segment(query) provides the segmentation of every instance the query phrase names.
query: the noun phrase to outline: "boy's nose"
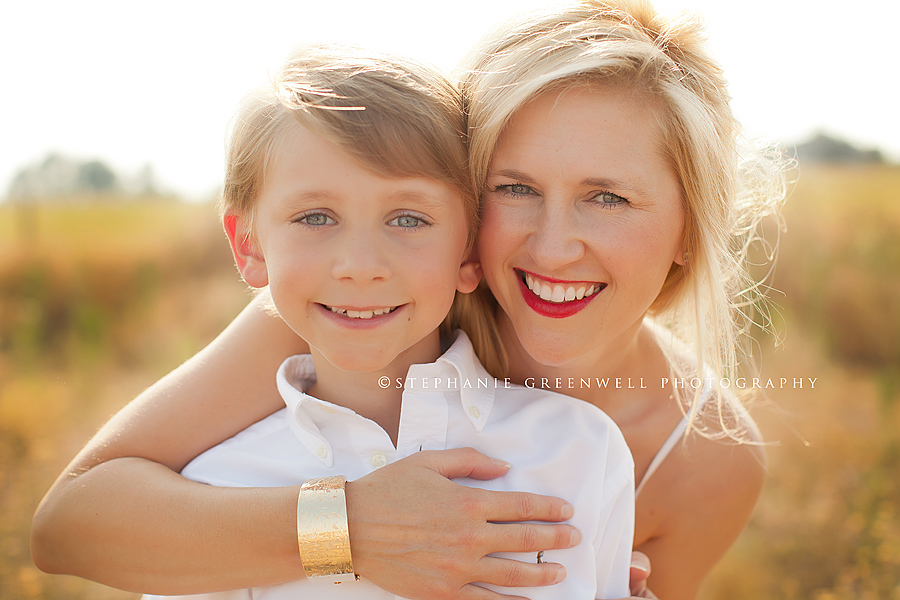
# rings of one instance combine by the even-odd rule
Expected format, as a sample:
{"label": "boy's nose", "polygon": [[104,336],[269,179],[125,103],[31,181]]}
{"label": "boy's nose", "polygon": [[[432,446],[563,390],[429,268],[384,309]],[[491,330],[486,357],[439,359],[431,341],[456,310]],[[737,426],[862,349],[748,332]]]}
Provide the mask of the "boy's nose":
{"label": "boy's nose", "polygon": [[376,236],[368,235],[361,233],[348,234],[338,249],[332,268],[332,275],[337,279],[349,279],[362,282],[388,279],[392,273],[392,269],[385,251]]}

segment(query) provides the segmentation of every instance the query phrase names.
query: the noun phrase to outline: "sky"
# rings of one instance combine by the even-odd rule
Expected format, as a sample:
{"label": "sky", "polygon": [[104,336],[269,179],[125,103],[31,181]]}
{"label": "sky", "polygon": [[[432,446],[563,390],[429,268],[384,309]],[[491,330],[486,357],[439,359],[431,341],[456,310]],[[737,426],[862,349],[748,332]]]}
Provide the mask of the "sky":
{"label": "sky", "polygon": [[[244,94],[268,80],[291,49],[301,43],[316,41],[346,42],[410,56],[450,71],[490,27],[513,13],[547,3],[539,0],[454,0],[448,3],[418,0],[258,1],[250,2],[167,0],[143,3],[102,0],[6,2],[0,6],[0,108],[0,197],[4,196],[15,171],[53,151],[78,159],[101,159],[119,172],[132,173],[149,163],[163,186],[192,199],[206,199],[216,192],[223,173],[224,140],[229,121]],[[712,52],[724,66],[736,114],[750,135],[782,143],[796,143],[821,130],[866,148],[879,148],[895,161],[900,161],[900,116],[896,115],[900,85],[895,28],[900,19],[900,3],[890,0],[756,0],[749,2],[714,0],[656,0],[655,5],[664,13],[694,12],[705,20]]]}

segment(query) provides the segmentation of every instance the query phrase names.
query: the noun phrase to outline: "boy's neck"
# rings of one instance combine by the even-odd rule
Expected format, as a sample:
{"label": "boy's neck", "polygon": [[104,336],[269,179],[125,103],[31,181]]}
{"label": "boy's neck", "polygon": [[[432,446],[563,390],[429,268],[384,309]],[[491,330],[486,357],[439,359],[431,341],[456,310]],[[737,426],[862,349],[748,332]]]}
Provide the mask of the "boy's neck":
{"label": "boy's neck", "polygon": [[387,432],[396,447],[397,441],[403,388],[402,383],[405,379],[411,365],[435,362],[441,354],[439,331],[436,330],[396,357],[391,363],[379,370],[370,372],[351,372],[336,367],[313,347],[311,352],[316,370],[316,383],[306,391],[309,395],[353,410],[358,414],[375,422]]}

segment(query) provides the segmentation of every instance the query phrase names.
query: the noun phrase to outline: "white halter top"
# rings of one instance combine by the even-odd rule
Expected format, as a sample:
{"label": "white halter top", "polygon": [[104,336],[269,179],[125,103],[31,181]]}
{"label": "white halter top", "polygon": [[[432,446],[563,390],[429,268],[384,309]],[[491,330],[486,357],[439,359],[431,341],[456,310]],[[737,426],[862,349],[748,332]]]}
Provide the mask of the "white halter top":
{"label": "white halter top", "polygon": [[687,417],[683,417],[679,422],[655,455],[635,490],[635,498],[639,495],[646,483],[668,456],[676,445],[684,436],[688,423]]}

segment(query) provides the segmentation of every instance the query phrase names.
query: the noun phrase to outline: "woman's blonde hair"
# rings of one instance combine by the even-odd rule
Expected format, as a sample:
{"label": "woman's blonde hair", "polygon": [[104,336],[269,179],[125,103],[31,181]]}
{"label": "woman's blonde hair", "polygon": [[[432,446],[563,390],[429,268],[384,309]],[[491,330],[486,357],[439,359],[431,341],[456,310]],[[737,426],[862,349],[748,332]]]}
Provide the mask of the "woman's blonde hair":
{"label": "woman's blonde hair", "polygon": [[[721,68],[707,53],[699,22],[687,17],[666,21],[644,2],[586,0],[573,5],[520,16],[493,32],[473,53],[462,75],[462,88],[468,102],[469,162],[477,191],[482,192],[492,153],[505,126],[518,110],[541,93],[589,83],[639,91],[653,98],[660,127],[664,155],[680,183],[685,216],[684,239],[686,265],[673,264],[659,295],[649,309],[660,344],[669,357],[673,377],[704,377],[704,364],[718,377],[734,380],[744,347],[742,342],[754,319],[754,307],[761,298],[760,284],[753,282],[746,271],[748,255],[763,216],[776,214],[785,194],[781,168],[771,154],[739,151],[739,126],[733,115]],[[505,359],[492,317],[499,308],[484,285],[456,308],[464,321],[469,313],[479,315],[480,322],[469,323],[472,339],[491,369],[505,371]],[[741,437],[739,410],[729,393],[716,393],[720,401],[706,404],[708,409],[716,408],[716,424],[711,430],[701,416],[701,388],[690,397],[675,389],[693,425],[710,436]]]}
{"label": "woman's blonde hair", "polygon": [[301,47],[289,57],[272,84],[249,95],[240,106],[233,123],[226,149],[225,181],[219,204],[220,212],[235,210],[251,218],[272,156],[284,132],[298,124],[324,137],[344,150],[374,172],[389,177],[424,177],[441,181],[458,190],[464,199],[471,237],[477,229],[478,204],[467,169],[466,129],[462,95],[454,84],[436,69],[407,59],[345,46],[318,45]]}

